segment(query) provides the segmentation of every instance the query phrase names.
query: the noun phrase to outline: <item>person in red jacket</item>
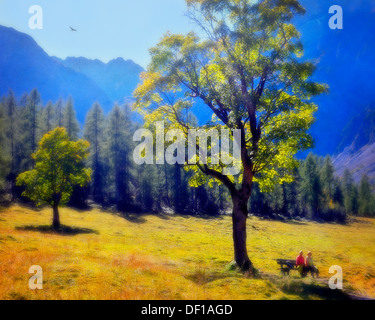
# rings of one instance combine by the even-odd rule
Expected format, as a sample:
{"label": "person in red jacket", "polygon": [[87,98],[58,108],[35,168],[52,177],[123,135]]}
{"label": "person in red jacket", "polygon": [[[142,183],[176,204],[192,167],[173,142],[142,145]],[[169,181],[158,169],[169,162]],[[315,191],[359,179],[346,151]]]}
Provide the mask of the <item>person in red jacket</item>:
{"label": "person in red jacket", "polygon": [[302,276],[304,275],[305,263],[305,259],[303,255],[303,251],[300,251],[299,254],[296,259],[296,265],[297,269],[301,275]]}

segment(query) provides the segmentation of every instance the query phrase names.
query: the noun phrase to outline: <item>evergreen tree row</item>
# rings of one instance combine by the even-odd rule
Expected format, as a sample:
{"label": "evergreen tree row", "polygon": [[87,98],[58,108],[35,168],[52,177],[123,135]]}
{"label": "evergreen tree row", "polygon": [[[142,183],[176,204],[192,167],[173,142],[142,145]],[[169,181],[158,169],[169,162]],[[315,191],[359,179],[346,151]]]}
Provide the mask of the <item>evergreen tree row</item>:
{"label": "evergreen tree row", "polygon": [[[0,100],[0,197],[13,201],[21,198],[22,189],[15,186],[15,179],[19,174],[32,168],[34,164],[31,156],[36,150],[42,136],[57,127],[65,127],[71,139],[76,140],[82,137],[90,142],[90,155],[86,165],[91,168],[93,172],[91,184],[85,188],[76,187],[69,203],[75,206],[83,207],[93,203],[106,207],[114,206],[119,210],[126,212],[158,212],[169,209],[180,214],[195,214],[214,215],[230,210],[229,194],[223,186],[190,188],[188,184],[190,174],[178,165],[134,165],[132,154],[135,146],[132,141],[133,134],[140,125],[132,120],[130,107],[115,105],[107,116],[100,105],[95,102],[88,113],[82,131],[77,120],[73,101],[71,97],[64,101],[60,99],[54,103],[50,101],[43,107],[39,92],[35,89],[17,101],[12,91]],[[306,217],[316,220],[333,221],[345,221],[348,215],[375,216],[375,196],[367,176],[363,176],[358,186],[354,181],[350,172],[346,170],[341,178],[336,177],[331,157],[322,158],[310,153],[295,173],[295,182],[287,184],[277,185],[272,192],[261,193],[256,182],[249,206],[252,213],[263,216]]]}
{"label": "evergreen tree row", "polygon": [[18,102],[11,90],[6,97],[1,98],[0,109],[0,184],[3,198],[13,201],[21,198],[22,189],[15,186],[15,179],[19,174],[32,168],[34,164],[31,156],[36,150],[42,136],[57,127],[65,127],[71,139],[75,140],[82,138],[90,142],[90,155],[86,165],[92,169],[92,180],[88,188],[77,187],[71,196],[70,205],[78,207],[84,207],[94,203],[106,207],[114,207],[118,210],[126,212],[146,212],[155,211],[159,212],[168,208],[180,214],[218,214],[228,207],[227,191],[221,187],[210,188],[202,187],[195,189],[188,187],[189,173],[185,172],[181,166],[159,165],[135,165],[132,159],[134,147],[132,138],[135,131],[140,125],[132,120],[131,112],[128,105],[121,106],[115,105],[107,116],[98,102],[94,103],[87,115],[82,130],[77,120],[73,100],[70,96],[65,102],[61,99],[55,102],[48,101],[44,107],[41,103],[41,97],[35,88],[30,94],[25,94]]}
{"label": "evergreen tree row", "polygon": [[257,185],[254,186],[255,189],[250,202],[251,212],[258,215],[269,216],[280,215],[286,217],[306,217],[315,220],[345,222],[348,215],[358,215],[362,216],[375,217],[375,197],[367,175],[363,176],[359,184],[355,183],[350,171],[346,169],[341,179],[335,175],[335,170],[330,156],[323,158],[310,153],[307,157],[300,165],[299,169],[295,173],[295,181],[292,183],[279,185],[271,192],[265,193],[261,193]]}

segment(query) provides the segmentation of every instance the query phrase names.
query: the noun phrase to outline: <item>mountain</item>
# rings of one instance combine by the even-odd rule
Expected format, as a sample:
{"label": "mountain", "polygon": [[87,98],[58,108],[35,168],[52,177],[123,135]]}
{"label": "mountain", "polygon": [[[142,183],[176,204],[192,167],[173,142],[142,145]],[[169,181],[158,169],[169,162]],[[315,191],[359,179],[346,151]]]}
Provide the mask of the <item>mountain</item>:
{"label": "mountain", "polygon": [[[375,47],[375,0],[340,0],[336,2],[301,0],[302,5],[306,8],[306,14],[295,19],[305,50],[305,59],[315,62],[317,69],[313,80],[330,85],[330,93],[313,99],[320,106],[316,116],[317,120],[310,132],[316,141],[314,152],[320,155],[334,154],[342,139],[342,132],[348,121],[365,110],[371,101],[375,101],[374,84],[375,65],[373,61]],[[8,88],[12,88],[18,96],[36,87],[41,92],[44,102],[50,99],[55,100],[60,96],[66,97],[71,94],[74,98],[80,120],[82,121],[88,108],[97,100],[108,110],[115,101],[122,102],[130,96],[136,85],[142,68],[131,61],[126,61],[120,58],[104,63],[98,60],[91,60],[84,58],[68,58],[64,60],[50,57],[39,47],[31,37],[9,28],[0,27],[0,95],[7,93]],[[329,8],[333,3],[342,6],[344,14],[344,30],[331,30],[327,24],[331,16],[328,12]],[[200,119],[206,119],[209,112],[198,105],[196,109]]]}
{"label": "mountain", "polygon": [[96,100],[104,105],[109,106],[111,102],[107,94],[92,80],[83,74],[77,72],[72,69],[68,68],[57,62],[45,53],[30,36],[10,28],[0,26],[0,95],[7,94],[8,90],[12,89],[18,98],[26,92],[30,92],[33,88],[37,88],[40,93],[44,103],[50,100],[55,101],[60,97],[65,99],[70,95],[73,97],[77,111],[77,115],[80,121],[83,121],[87,111]]}
{"label": "mountain", "polygon": [[[341,140],[341,134],[348,121],[365,110],[369,103],[375,100],[373,75],[375,74],[374,54],[375,50],[375,0],[358,0],[320,1],[301,0],[302,5],[306,8],[306,14],[296,19],[296,25],[301,34],[305,50],[305,58],[311,60],[318,66],[313,80],[323,83],[327,83],[330,88],[330,93],[314,99],[320,108],[316,114],[317,122],[312,126],[311,132],[316,142],[314,152],[323,155],[335,153],[337,146]],[[331,30],[328,25],[329,19],[332,15],[328,13],[330,6],[335,4],[340,5],[343,10],[344,26],[343,30]]]}
{"label": "mountain", "polygon": [[112,101],[116,101],[122,103],[125,97],[131,97],[133,92],[140,80],[140,73],[144,71],[142,67],[130,60],[125,60],[121,58],[118,58],[105,63],[99,60],[92,60],[81,57],[78,58],[74,57],[69,57],[64,60],[56,58],[55,59],[67,67],[85,75],[96,83],[109,97]]}
{"label": "mountain", "polygon": [[98,60],[90,60],[83,58],[70,58],[63,60],[49,56],[30,36],[7,27],[0,26],[0,96],[7,94],[8,90],[12,89],[17,97],[21,97],[25,92],[29,92],[36,87],[40,93],[44,104],[49,100],[55,101],[60,97],[66,99],[71,95],[74,101],[79,121],[83,123],[87,112],[94,102],[98,101],[107,112],[116,101],[123,102],[126,97],[130,97],[132,92],[135,88],[142,68],[131,61],[126,61],[120,58],[113,60],[106,64]]}
{"label": "mountain", "polygon": [[342,135],[342,139],[337,151],[342,152],[345,148],[349,147],[352,152],[356,152],[365,145],[369,145],[375,143],[375,102],[374,104],[369,105],[366,110],[355,116],[348,124],[343,131]]}
{"label": "mountain", "polygon": [[364,111],[354,117],[348,124],[343,131],[342,136],[342,140],[338,148],[337,154],[332,158],[338,175],[342,175],[346,167],[351,171],[356,182],[360,181],[361,177],[365,174],[369,176],[371,182],[375,185],[375,104],[372,104]]}

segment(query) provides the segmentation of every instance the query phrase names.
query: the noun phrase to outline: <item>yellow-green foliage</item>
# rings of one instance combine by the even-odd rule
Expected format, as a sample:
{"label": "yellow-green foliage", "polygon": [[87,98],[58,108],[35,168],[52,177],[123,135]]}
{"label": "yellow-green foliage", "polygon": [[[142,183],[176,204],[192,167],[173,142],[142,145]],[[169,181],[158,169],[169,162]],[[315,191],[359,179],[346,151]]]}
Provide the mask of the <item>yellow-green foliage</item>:
{"label": "yellow-green foliage", "polygon": [[[260,273],[260,278],[252,279],[228,268],[232,255],[231,218],[214,219],[174,216],[123,216],[94,209],[90,211],[81,212],[66,208],[61,210],[62,223],[70,227],[68,235],[49,233],[50,211],[46,209],[36,211],[17,206],[0,210],[0,299],[302,299],[340,298],[338,294],[326,289],[329,266],[339,265],[343,268],[345,289],[375,298],[375,220],[360,219],[348,226],[305,222],[284,223],[267,221],[252,217],[248,222],[248,242],[249,254]],[[322,280],[316,281],[309,277],[302,280],[295,272],[289,277],[282,277],[275,262],[277,258],[294,258],[300,249],[313,251],[316,263],[321,271]],[[28,270],[31,265],[40,265],[44,272],[44,290],[31,291],[28,286]]]}
{"label": "yellow-green foliage", "polygon": [[[291,22],[295,16],[305,11],[297,0],[279,1],[268,1],[206,0],[188,0],[187,3],[195,22],[202,28],[208,39],[192,32],[185,35],[167,33],[156,46],[150,49],[151,63],[142,75],[141,83],[134,92],[135,102],[133,108],[143,115],[147,127],[158,121],[164,121],[166,126],[181,129],[188,139],[188,129],[211,129],[220,126],[227,129],[241,130],[241,175],[224,177],[224,163],[188,164],[187,169],[195,172],[190,185],[195,186],[206,183],[205,175],[211,176],[210,185],[215,178],[233,191],[235,182],[246,190],[246,184],[250,185],[254,175],[262,191],[272,190],[275,185],[293,181],[293,174],[299,162],[294,157],[298,151],[311,148],[313,141],[308,131],[315,120],[314,115],[318,107],[310,102],[310,98],[327,92],[327,85],[310,81],[315,69],[314,64],[301,59],[303,51],[299,33]],[[207,122],[205,126],[191,120],[200,116],[192,107],[199,100],[199,107],[205,109],[218,119],[218,123]]]}
{"label": "yellow-green foliage", "polygon": [[75,185],[85,186],[91,179],[91,169],[84,168],[84,161],[88,156],[89,142],[84,140],[75,141],[71,141],[65,128],[57,128],[52,131],[44,135],[39,144],[39,147],[36,153],[31,156],[35,162],[35,166],[33,170],[24,172],[19,175],[17,179],[17,185],[26,187],[22,195],[32,200],[38,204],[42,204],[57,205],[67,203]]}

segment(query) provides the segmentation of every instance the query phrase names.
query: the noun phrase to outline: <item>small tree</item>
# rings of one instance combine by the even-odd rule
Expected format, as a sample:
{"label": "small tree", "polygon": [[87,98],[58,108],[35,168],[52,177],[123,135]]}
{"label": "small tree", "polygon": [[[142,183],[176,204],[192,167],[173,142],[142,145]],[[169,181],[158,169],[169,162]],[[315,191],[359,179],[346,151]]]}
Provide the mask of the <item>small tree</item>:
{"label": "small tree", "polygon": [[53,207],[53,222],[52,226],[56,230],[60,228],[60,221],[58,207],[63,204],[67,203],[75,185],[85,186],[90,180],[91,170],[84,167],[84,159],[88,157],[89,142],[82,140],[75,142],[71,141],[64,127],[56,129],[44,135],[39,144],[39,147],[36,153],[31,156],[35,162],[35,168],[19,175],[17,179],[17,185],[27,187],[22,195],[27,197],[39,205],[44,203]]}

